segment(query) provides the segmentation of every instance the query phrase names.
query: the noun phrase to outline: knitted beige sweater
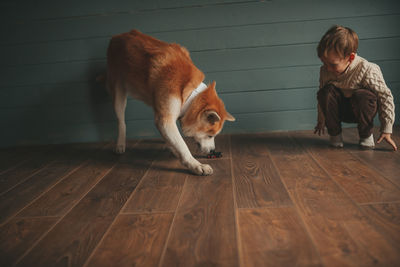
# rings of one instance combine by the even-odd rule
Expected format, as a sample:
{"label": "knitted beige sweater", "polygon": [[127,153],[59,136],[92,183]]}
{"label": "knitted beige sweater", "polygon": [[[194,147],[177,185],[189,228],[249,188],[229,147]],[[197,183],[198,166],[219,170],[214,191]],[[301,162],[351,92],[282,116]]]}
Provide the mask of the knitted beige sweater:
{"label": "knitted beige sweater", "polygon": [[[376,92],[378,100],[378,112],[381,125],[381,132],[388,133],[392,133],[392,130],[395,118],[393,97],[391,91],[387,86],[385,82],[381,71],[378,65],[370,62],[356,54],[355,58],[343,74],[337,76],[327,71],[323,65],[320,69],[320,88],[322,88],[329,83],[341,89],[345,97],[351,97],[353,91],[357,89],[369,89]],[[324,123],[324,116],[318,104],[318,119],[319,123]]]}

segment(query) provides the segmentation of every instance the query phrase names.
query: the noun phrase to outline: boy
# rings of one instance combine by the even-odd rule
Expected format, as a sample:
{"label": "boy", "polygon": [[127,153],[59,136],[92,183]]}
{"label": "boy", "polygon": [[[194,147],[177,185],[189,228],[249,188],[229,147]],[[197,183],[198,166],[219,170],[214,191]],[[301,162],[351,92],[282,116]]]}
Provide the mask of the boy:
{"label": "boy", "polygon": [[317,96],[318,100],[318,122],[314,133],[322,134],[326,125],[330,137],[330,144],[334,147],[343,147],[341,122],[353,122],[358,123],[358,131],[360,139],[359,144],[362,148],[373,149],[375,145],[372,133],[373,125],[373,119],[378,111],[381,125],[380,129],[381,133],[377,142],[378,144],[383,140],[389,143],[396,152],[397,147],[391,136],[393,126],[395,117],[393,97],[391,91],[386,85],[380,69],[378,65],[369,62],[356,54],[358,46],[358,37],[356,33],[349,28],[336,25],[330,28],[321,39],[317,48],[318,56],[323,63],[320,69],[320,84]]}

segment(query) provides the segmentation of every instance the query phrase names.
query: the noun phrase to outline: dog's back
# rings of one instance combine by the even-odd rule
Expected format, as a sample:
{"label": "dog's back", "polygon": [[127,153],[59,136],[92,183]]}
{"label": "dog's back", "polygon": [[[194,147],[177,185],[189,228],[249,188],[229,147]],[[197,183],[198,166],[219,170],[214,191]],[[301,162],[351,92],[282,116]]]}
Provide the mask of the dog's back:
{"label": "dog's back", "polygon": [[180,134],[176,121],[180,119],[182,131],[185,135],[193,137],[199,144],[203,152],[208,153],[215,149],[214,138],[221,130],[225,120],[233,121],[234,117],[226,111],[222,101],[217,95],[214,82],[207,86],[203,83],[204,74],[194,66],[186,49],[176,44],[170,44],[133,30],[133,31],[115,36],[110,41],[107,57],[108,64],[107,77],[107,85],[113,97],[114,108],[118,122],[118,137],[116,147],[116,153],[124,153],[126,145],[126,130],[125,115],[126,101],[128,93],[153,107],[156,125],[172,152],[194,173],[204,175],[212,174],[212,168],[207,164],[202,164],[193,157]]}
{"label": "dog's back", "polygon": [[115,36],[111,39],[108,49],[107,56],[108,69],[107,76],[108,89],[124,87],[132,96],[141,100],[150,106],[154,106],[157,99],[160,94],[164,94],[173,95],[184,99],[191,92],[185,92],[185,88],[195,88],[204,78],[204,74],[194,66],[186,49],[176,44],[170,44],[156,39],[135,30]]}

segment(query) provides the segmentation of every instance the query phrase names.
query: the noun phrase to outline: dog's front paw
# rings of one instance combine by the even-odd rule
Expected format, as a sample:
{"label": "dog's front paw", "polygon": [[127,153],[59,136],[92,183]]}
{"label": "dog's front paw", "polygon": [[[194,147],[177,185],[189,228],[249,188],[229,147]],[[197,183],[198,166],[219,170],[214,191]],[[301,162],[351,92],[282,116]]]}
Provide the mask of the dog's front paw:
{"label": "dog's front paw", "polygon": [[116,154],[123,154],[125,151],[125,145],[116,145],[114,151]]}
{"label": "dog's front paw", "polygon": [[192,170],[195,174],[200,175],[211,175],[213,172],[213,170],[211,166],[207,164],[200,164],[193,169]]}

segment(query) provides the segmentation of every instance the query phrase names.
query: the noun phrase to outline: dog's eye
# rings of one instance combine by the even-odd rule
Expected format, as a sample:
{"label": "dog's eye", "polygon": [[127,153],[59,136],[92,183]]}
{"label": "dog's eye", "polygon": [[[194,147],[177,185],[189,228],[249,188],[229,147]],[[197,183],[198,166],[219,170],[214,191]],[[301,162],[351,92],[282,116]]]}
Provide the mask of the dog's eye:
{"label": "dog's eye", "polygon": [[208,136],[209,138],[213,138],[213,136]]}

